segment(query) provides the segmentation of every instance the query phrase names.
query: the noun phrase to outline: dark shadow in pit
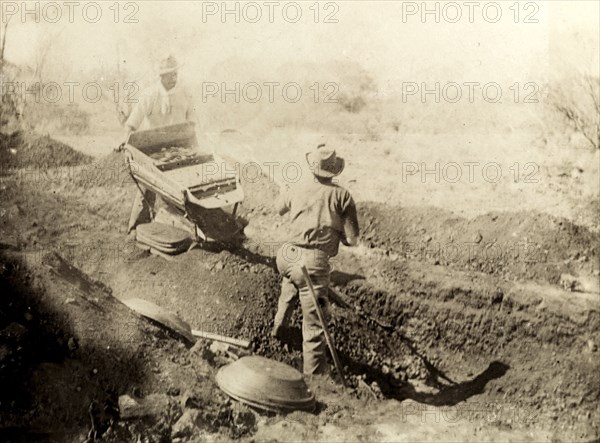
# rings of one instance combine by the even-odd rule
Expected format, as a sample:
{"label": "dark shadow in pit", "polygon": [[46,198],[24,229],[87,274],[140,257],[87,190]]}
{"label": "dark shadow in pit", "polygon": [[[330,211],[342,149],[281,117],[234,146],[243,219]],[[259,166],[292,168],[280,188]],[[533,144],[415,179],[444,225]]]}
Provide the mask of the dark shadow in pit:
{"label": "dark shadow in pit", "polygon": [[475,395],[478,395],[483,393],[488,382],[503,377],[510,368],[507,364],[499,361],[492,361],[484,371],[471,380],[443,387],[436,393],[417,392],[409,382],[397,392],[396,399],[404,399],[408,398],[420,403],[436,406],[453,406]]}
{"label": "dark shadow in pit", "polygon": [[300,327],[295,327],[289,326],[287,327],[282,327],[282,329],[280,341],[282,345],[287,346],[288,351],[295,351],[302,352],[303,339],[302,332]]}
{"label": "dark shadow in pit", "polygon": [[[58,293],[53,284],[39,278],[17,255],[8,255],[3,251],[0,256],[0,372],[0,441],[32,441],[41,440],[65,441],[67,434],[89,428],[94,436],[100,437],[118,415],[116,399],[133,385],[143,382],[149,369],[144,361],[113,341],[87,340],[81,343],[75,331],[75,321],[90,321],[90,327],[100,329],[117,327],[109,324],[101,300],[77,296],[92,289],[92,282],[86,278],[80,278],[80,271],[74,268],[66,279],[63,267],[69,265],[57,256],[58,266],[51,268],[61,275],[57,279],[74,287],[73,293]],[[67,313],[78,308],[80,317]],[[94,323],[93,317],[104,322]],[[95,291],[105,289],[94,286]]]}
{"label": "dark shadow in pit", "polygon": [[[350,362],[342,356],[343,360],[352,368],[351,372],[355,374],[366,374],[369,382],[376,380],[384,397],[400,401],[410,399],[420,403],[436,406],[453,406],[475,395],[483,394],[489,381],[503,377],[510,368],[508,364],[498,361],[491,362],[487,368],[473,379],[463,382],[446,385],[436,384],[437,392],[432,393],[417,391],[413,385],[409,382],[398,383],[398,381],[367,364],[356,362]],[[440,371],[434,368],[435,373]]]}

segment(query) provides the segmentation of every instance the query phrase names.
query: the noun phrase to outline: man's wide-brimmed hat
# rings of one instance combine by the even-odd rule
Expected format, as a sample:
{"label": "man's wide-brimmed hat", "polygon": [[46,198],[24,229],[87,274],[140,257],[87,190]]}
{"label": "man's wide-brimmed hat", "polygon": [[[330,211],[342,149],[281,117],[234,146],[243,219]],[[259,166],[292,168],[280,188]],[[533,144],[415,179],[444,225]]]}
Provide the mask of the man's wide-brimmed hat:
{"label": "man's wide-brimmed hat", "polygon": [[306,159],[314,175],[323,178],[330,178],[339,175],[343,170],[345,166],[345,162],[343,158],[337,156],[335,150],[326,146],[325,144],[319,144],[316,149],[306,154]]}
{"label": "man's wide-brimmed hat", "polygon": [[165,59],[164,59],[160,62],[159,71],[159,75],[163,75],[171,73],[176,71],[183,65],[178,63],[174,56],[170,56]]}

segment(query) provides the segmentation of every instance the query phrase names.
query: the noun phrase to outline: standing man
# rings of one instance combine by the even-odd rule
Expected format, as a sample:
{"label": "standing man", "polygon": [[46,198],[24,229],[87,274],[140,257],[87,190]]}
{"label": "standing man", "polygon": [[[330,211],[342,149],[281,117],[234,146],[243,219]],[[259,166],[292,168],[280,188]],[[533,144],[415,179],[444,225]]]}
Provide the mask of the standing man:
{"label": "standing man", "polygon": [[[181,66],[172,55],[160,62],[159,73],[160,79],[152,85],[143,91],[138,102],[125,122],[127,139],[131,133],[139,129],[149,129],[196,120],[193,98],[178,82],[178,70]],[[134,201],[127,231],[129,235],[135,237],[135,229],[138,224],[149,221],[151,217],[150,211],[155,204],[156,194],[144,188],[143,193],[139,192]]]}
{"label": "standing man", "polygon": [[343,171],[345,163],[343,159],[336,156],[336,151],[322,144],[305,156],[314,176],[281,195],[277,205],[280,216],[289,212],[291,220],[289,240],[278,251],[276,261],[278,270],[283,276],[281,292],[272,333],[274,337],[281,338],[283,328],[287,327],[292,313],[299,299],[302,310],[303,355],[304,375],[323,374],[326,370],[326,350],[325,334],[319,319],[316,308],[301,270],[302,265],[306,266],[326,319],[328,319],[328,291],[331,268],[328,259],[337,255],[340,241],[347,246],[354,246],[358,243],[359,231],[355,202],[347,190],[333,183],[332,179]]}

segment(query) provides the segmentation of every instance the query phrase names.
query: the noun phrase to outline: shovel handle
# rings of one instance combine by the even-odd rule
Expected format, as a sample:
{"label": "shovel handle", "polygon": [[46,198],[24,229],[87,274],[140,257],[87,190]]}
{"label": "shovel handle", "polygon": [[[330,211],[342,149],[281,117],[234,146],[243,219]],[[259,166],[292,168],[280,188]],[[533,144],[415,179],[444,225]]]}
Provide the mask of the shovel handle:
{"label": "shovel handle", "polygon": [[250,346],[250,342],[248,340],[238,339],[233,338],[221,335],[199,330],[193,330],[191,332],[194,337],[201,338],[224,343],[239,347],[247,350]]}
{"label": "shovel handle", "polygon": [[329,334],[324,316],[324,315],[319,304],[317,296],[313,286],[312,281],[304,264],[301,268],[304,277],[315,304],[316,310],[323,329],[326,341],[334,361],[335,366],[338,373],[342,382],[342,385],[346,388],[347,386],[342,366],[340,362],[332,340]]}

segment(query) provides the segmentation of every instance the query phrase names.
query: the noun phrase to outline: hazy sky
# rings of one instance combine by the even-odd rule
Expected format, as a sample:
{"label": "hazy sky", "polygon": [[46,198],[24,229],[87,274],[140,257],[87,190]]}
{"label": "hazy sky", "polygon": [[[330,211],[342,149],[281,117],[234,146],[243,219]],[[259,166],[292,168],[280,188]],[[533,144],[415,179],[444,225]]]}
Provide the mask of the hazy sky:
{"label": "hazy sky", "polygon": [[[356,61],[369,71],[383,89],[393,90],[399,81],[492,81],[505,82],[538,80],[563,69],[564,65],[576,65],[579,69],[598,70],[599,1],[556,1],[519,3],[519,23],[515,23],[514,1],[498,2],[502,16],[496,24],[485,19],[481,9],[490,2],[480,2],[480,7],[473,11],[473,23],[469,22],[469,8],[462,2],[455,2],[459,9],[439,2],[440,24],[431,13],[423,23],[420,10],[411,15],[423,2],[380,1],[320,2],[318,23],[315,22],[314,2],[299,2],[302,16],[296,24],[284,20],[282,9],[286,7],[290,18],[296,10],[285,5],[292,2],[279,2],[273,11],[273,23],[269,23],[269,9],[264,2],[256,2],[263,17],[256,23],[247,23],[240,12],[240,24],[232,13],[223,20],[220,11],[210,16],[211,8],[221,8],[222,2],[155,2],[120,3],[119,23],[114,23],[113,2],[101,3],[102,17],[96,24],[84,19],[81,9],[75,9],[73,24],[68,21],[68,9],[62,4],[62,19],[55,23],[22,23],[19,15],[14,16],[8,31],[7,58],[12,61],[32,65],[35,52],[40,42],[55,41],[48,64],[75,78],[82,72],[101,65],[116,66],[118,46],[121,59],[136,76],[154,75],[154,63],[168,52],[173,53],[186,62],[186,73],[197,77],[208,76],[214,66],[229,60],[248,60],[247,70],[232,73],[245,82],[254,73],[267,76],[285,62],[307,62],[322,63],[329,60]],[[132,13],[138,23],[124,23],[127,13]],[[257,10],[246,5],[247,18],[253,18]],[[243,9],[244,3],[229,2],[227,7]],[[463,16],[454,24],[444,18],[454,19],[458,10]],[[324,23],[327,14],[331,14],[338,23]],[[538,23],[523,23],[529,14]],[[486,16],[493,18],[496,11],[491,7]],[[21,2],[3,2],[20,6]],[[435,1],[427,6],[435,9]]]}

